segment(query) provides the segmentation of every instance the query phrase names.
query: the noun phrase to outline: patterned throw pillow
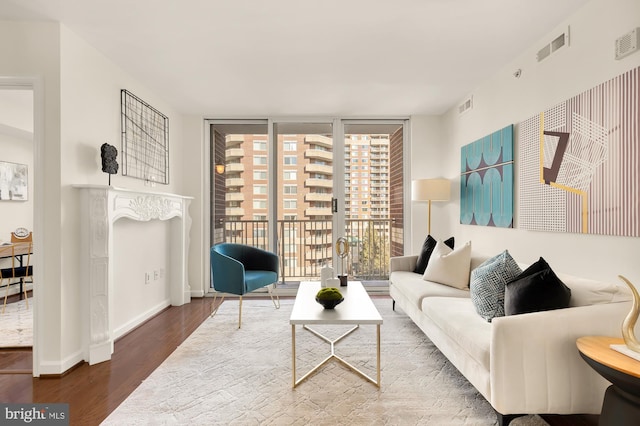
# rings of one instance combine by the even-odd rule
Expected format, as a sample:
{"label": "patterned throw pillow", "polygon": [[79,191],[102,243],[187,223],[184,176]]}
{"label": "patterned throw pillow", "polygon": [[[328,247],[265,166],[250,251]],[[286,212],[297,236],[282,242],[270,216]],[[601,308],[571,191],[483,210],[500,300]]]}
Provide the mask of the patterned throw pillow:
{"label": "patterned throw pillow", "polygon": [[505,300],[505,289],[506,283],[521,274],[522,271],[506,249],[505,251],[487,260],[471,272],[470,289],[470,296],[473,303],[478,314],[487,321],[490,322],[496,317],[505,316],[504,302]]}

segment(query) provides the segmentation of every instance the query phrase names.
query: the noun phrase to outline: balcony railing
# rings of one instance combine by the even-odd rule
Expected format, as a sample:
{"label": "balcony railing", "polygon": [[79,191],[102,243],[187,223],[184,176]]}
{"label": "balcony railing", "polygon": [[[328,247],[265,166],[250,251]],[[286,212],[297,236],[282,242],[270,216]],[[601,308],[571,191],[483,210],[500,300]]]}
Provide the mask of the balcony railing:
{"label": "balcony railing", "polygon": [[304,151],[304,154],[305,158],[311,158],[324,160],[331,161],[333,160],[333,153],[330,151],[326,151],[315,149],[308,149]]}
{"label": "balcony railing", "polygon": [[306,179],[305,180],[305,186],[308,187],[315,187],[332,188],[333,186],[333,181],[329,179],[308,178]]}
{"label": "balcony railing", "polygon": [[[281,263],[281,282],[319,279],[320,269],[325,265],[332,265],[336,273],[342,273],[343,264],[334,256],[332,220],[279,220],[276,225],[278,241],[277,250]],[[344,267],[351,278],[358,280],[387,280],[389,275],[390,242],[391,234],[391,219],[347,219],[343,236],[348,240],[350,248],[349,255],[345,261]],[[239,220],[227,221],[223,220],[223,241],[255,246],[266,250],[270,249],[268,234],[268,220]]]}

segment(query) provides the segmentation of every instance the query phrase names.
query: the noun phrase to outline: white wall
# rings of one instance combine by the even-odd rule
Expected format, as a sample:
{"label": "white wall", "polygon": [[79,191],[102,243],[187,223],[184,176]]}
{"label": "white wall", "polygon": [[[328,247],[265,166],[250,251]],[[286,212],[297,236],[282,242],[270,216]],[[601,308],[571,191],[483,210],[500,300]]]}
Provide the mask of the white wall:
{"label": "white wall", "polygon": [[[170,293],[167,279],[170,275],[171,258],[170,253],[170,221],[155,220],[141,224],[135,221],[124,218],[115,222],[113,229],[113,244],[120,249],[114,250],[113,264],[114,278],[115,283],[113,297],[114,315],[112,319],[112,324],[115,339],[122,336],[148,318],[170,305]],[[145,279],[145,272],[150,275],[148,283]]]}
{"label": "white wall", "polygon": [[[442,131],[442,121],[440,117],[430,116],[413,116],[410,122],[411,147],[408,156],[410,160],[411,180],[430,178],[439,178],[448,177],[442,166],[442,159],[446,143]],[[412,203],[411,208],[411,217],[409,238],[406,242],[405,249],[407,253],[419,253],[421,247],[427,234],[428,224],[428,205],[424,203]],[[448,239],[449,227],[447,218],[443,211],[444,203],[432,202],[431,225],[432,234],[436,239]],[[407,200],[411,203],[411,191],[410,183],[405,192]]]}
{"label": "white wall", "polygon": [[[108,175],[101,171],[100,146],[106,142],[118,148],[119,174],[111,176],[111,185],[118,187],[181,194],[183,177],[182,117],[157,95],[130,76],[87,43],[62,25],[60,35],[61,55],[61,178],[61,227],[63,237],[59,244],[64,255],[61,260],[62,317],[62,337],[63,371],[81,359],[81,305],[84,301],[80,300],[81,286],[87,284],[80,281],[77,260],[79,256],[79,192],[71,186],[77,184],[108,184]],[[170,185],[146,186],[143,180],[122,176],[121,127],[121,89],[126,89],[169,117]],[[169,236],[163,225],[151,222],[117,223],[115,229],[117,258],[114,265],[115,285],[133,289],[144,284],[144,274],[139,268],[153,267],[157,269],[162,265],[168,270],[166,250]],[[146,287],[146,298],[137,298],[126,304],[114,303],[113,314],[118,326],[131,325],[146,318],[141,313],[151,313],[161,305],[168,306],[167,288],[165,283]],[[123,227],[139,237],[137,244],[128,244],[129,238],[120,231]],[[119,287],[113,295],[121,295],[123,291]]]}
{"label": "white wall", "polygon": [[[38,374],[59,374],[81,361],[81,285],[77,263],[79,242],[79,196],[72,184],[106,184],[108,176],[101,171],[99,147],[107,141],[120,149],[120,89],[127,89],[167,115],[170,122],[170,185],[147,188],[143,181],[118,175],[112,176],[112,185],[119,187],[181,193],[183,179],[182,118],[161,99],[66,28],[56,23],[2,21],[0,28],[0,76],[35,78],[42,81],[44,143],[41,155],[43,166],[38,172],[42,177],[42,230],[34,229],[43,243],[36,249],[45,262],[35,273],[47,279],[37,290],[37,314],[38,332],[34,356]],[[144,238],[150,247],[163,247],[168,243],[166,232],[152,232]],[[136,285],[145,280],[135,270],[127,275],[129,265],[118,270]],[[128,245],[118,255],[139,258],[143,252],[139,247]],[[155,266],[167,261],[163,252],[152,252],[146,259]],[[162,300],[165,296],[165,290],[157,286],[150,291],[151,299]],[[128,306],[119,317],[123,322],[134,315],[135,307]],[[149,307],[141,302],[138,310],[143,311]]]}
{"label": "white wall", "polygon": [[[637,259],[640,248],[640,238],[527,231],[519,229],[505,229],[459,225],[459,189],[460,147],[509,124],[516,124],[555,104],[640,65],[640,51],[618,61],[614,60],[614,40],[640,24],[640,3],[636,0],[593,0],[562,24],[534,45],[524,49],[522,55],[473,92],[474,109],[459,117],[455,107],[442,117],[442,130],[447,142],[444,148],[444,159],[440,173],[453,180],[452,189],[453,201],[434,214],[447,217],[446,229],[450,230],[459,243],[471,240],[475,251],[491,255],[508,248],[519,262],[531,263],[542,255],[554,269],[576,275],[618,282],[617,275],[622,273],[640,288],[640,264]],[[570,47],[560,50],[540,63],[536,61],[536,51],[560,33],[570,25]],[[523,71],[518,80],[512,74],[517,68]],[[421,121],[430,121],[424,117],[415,117]],[[516,189],[516,224],[517,228],[517,193]],[[429,140],[430,145],[439,142],[434,140]],[[416,231],[422,239],[424,232]],[[519,171],[516,160],[516,177]],[[421,141],[414,139],[417,146]]]}
{"label": "white wall", "polygon": [[204,139],[204,118],[200,116],[185,116],[183,120],[183,128],[182,143],[184,167],[183,180],[183,195],[194,197],[190,204],[190,214],[192,221],[190,234],[189,257],[188,261],[189,281],[192,297],[202,297],[209,282],[209,256],[208,237],[205,233],[207,217],[204,216],[205,210],[205,183],[209,178],[205,170],[205,163],[209,161],[205,154],[205,147],[209,142]]}

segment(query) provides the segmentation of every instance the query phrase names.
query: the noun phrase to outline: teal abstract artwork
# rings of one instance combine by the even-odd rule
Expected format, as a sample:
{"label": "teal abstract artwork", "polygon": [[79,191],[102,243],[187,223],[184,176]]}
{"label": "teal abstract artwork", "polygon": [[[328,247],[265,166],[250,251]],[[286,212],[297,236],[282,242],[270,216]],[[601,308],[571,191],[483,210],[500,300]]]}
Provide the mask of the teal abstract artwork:
{"label": "teal abstract artwork", "polygon": [[514,178],[513,133],[513,124],[462,147],[461,152],[460,207],[460,224],[513,228],[513,182]]}

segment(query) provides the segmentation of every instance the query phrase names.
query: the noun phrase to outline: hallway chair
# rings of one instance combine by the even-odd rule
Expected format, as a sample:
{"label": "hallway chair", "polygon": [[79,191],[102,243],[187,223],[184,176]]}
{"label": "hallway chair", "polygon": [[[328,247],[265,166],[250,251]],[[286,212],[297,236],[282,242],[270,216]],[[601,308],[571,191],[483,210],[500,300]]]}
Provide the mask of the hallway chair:
{"label": "hallway chair", "polygon": [[[2,256],[11,256],[11,267],[4,268],[0,269],[0,287],[7,279],[2,315],[5,312],[10,286],[16,284],[20,284],[22,279],[22,287],[27,309],[29,308],[26,286],[24,282],[25,278],[33,278],[33,268],[30,264],[30,259],[33,242],[28,242],[24,243],[19,243],[4,247],[0,247],[0,252],[2,252]],[[27,259],[26,263],[20,266],[16,265],[16,257],[20,254],[16,254],[16,249],[22,245],[24,245]]]}
{"label": "hallway chair", "polygon": [[[13,232],[11,232],[11,243],[33,243],[33,233],[25,228],[23,227],[19,227]],[[33,283],[33,279],[32,275],[30,280],[22,279],[23,283]],[[33,249],[31,245],[30,250]]]}
{"label": "hallway chair", "polygon": [[[216,292],[211,317],[213,317],[224,300],[224,295],[221,296],[220,304],[216,304],[219,293],[239,295],[239,317],[238,328],[241,328],[242,314],[242,295],[266,286],[276,309],[280,308],[279,298],[275,290],[271,285],[277,282],[278,276],[279,259],[276,254],[254,247],[240,244],[228,243],[221,243],[211,247],[211,275],[213,288]],[[277,298],[274,299],[274,292]]]}

